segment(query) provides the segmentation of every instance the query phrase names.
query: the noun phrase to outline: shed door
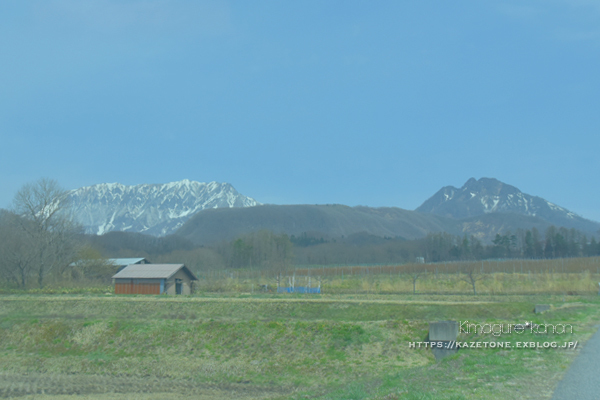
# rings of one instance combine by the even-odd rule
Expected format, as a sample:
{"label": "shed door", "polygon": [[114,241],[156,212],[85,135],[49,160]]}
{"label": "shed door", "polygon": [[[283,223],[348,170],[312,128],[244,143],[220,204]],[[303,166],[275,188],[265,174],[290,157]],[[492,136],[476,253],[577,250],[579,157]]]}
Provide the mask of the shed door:
{"label": "shed door", "polygon": [[160,294],[160,281],[154,282],[135,282],[133,279],[129,282],[115,283],[115,294]]}
{"label": "shed door", "polygon": [[133,293],[133,288],[134,286],[133,281],[132,279],[127,282],[123,281],[116,283],[115,284],[115,294],[129,294]]}
{"label": "shed door", "polygon": [[133,293],[138,294],[160,294],[160,281],[158,280],[155,282],[136,282],[134,288]]}

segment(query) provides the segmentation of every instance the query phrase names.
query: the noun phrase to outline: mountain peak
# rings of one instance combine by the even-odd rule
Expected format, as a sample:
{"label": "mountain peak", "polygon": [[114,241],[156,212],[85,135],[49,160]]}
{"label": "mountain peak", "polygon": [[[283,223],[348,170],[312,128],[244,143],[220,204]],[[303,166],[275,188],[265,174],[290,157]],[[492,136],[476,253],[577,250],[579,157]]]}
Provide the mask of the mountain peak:
{"label": "mountain peak", "polygon": [[[460,192],[478,193],[482,195],[486,195],[499,196],[511,194],[515,195],[522,192],[518,188],[504,183],[494,178],[487,178],[483,177],[478,180],[471,178],[460,188]],[[454,189],[458,191],[459,189]]]}
{"label": "mountain peak", "polygon": [[[464,188],[475,185],[478,181],[473,177],[472,177],[461,187]],[[484,179],[486,178],[482,178],[480,179]]]}
{"label": "mountain peak", "polygon": [[560,226],[571,226],[581,224],[587,225],[591,222],[580,217],[566,209],[536,196],[532,196],[522,192],[516,187],[506,184],[494,178],[470,178],[460,189],[450,186],[444,187],[418,207],[416,211],[435,214],[456,219],[475,217],[491,213],[511,213],[541,218],[553,224]]}
{"label": "mountain peak", "polygon": [[460,189],[450,186],[444,187],[421,205],[416,211],[436,214],[459,219],[495,212],[514,212],[532,216],[536,216],[536,210],[541,204],[536,207],[533,203],[533,197],[525,194],[515,187],[504,183],[494,178],[484,178],[477,180],[471,177]]}

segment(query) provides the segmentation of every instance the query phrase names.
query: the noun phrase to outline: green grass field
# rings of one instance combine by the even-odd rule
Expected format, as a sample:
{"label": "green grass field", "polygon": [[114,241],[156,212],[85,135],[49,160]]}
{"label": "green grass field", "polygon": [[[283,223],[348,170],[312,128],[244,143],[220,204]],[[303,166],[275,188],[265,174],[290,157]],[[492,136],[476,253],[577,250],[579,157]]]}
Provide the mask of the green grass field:
{"label": "green grass field", "polygon": [[[102,399],[133,398],[145,399],[194,398],[202,399],[261,398],[290,399],[454,399],[549,398],[555,385],[578,351],[561,349],[462,349],[455,355],[436,362],[430,350],[409,348],[409,341],[424,341],[430,321],[451,320],[485,323],[570,323],[574,328],[573,335],[509,335],[499,338],[489,335],[461,335],[461,339],[471,341],[585,341],[600,318],[600,301],[594,296],[485,296],[341,295],[209,295],[186,297],[91,295],[0,295],[0,397],[64,399],[79,398]],[[533,314],[534,304],[552,304],[552,310],[543,314]]]}

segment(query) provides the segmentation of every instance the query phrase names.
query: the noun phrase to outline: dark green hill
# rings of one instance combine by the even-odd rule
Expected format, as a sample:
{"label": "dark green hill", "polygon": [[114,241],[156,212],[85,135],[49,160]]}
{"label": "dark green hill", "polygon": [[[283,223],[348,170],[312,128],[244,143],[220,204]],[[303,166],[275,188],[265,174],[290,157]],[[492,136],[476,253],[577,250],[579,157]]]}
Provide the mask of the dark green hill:
{"label": "dark green hill", "polygon": [[399,237],[407,239],[421,238],[430,232],[446,232],[454,234],[461,234],[461,225],[459,221],[444,217],[396,208],[351,207],[343,205],[264,205],[246,208],[209,209],[200,211],[180,228],[176,234],[185,238],[198,245],[208,245],[225,240],[231,240],[241,235],[265,229],[278,233],[284,233],[297,236],[305,232],[311,232],[312,236],[320,236],[328,238],[336,238],[362,232],[381,237]]}

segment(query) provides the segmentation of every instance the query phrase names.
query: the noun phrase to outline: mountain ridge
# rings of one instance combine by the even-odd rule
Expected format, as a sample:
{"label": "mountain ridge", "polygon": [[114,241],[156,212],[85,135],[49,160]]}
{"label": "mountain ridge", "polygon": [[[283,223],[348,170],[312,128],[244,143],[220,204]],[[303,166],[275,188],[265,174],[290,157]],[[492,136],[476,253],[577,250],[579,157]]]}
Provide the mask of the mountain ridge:
{"label": "mountain ridge", "polygon": [[201,182],[184,180],[162,184],[151,184],[125,185],[118,183],[105,183],[88,186],[69,191],[68,195],[72,214],[77,222],[83,226],[86,233],[103,234],[112,231],[127,231],[145,233],[157,236],[165,236],[173,233],[198,211],[208,208],[229,207],[250,207],[260,204],[252,198],[242,195],[229,183]]}
{"label": "mountain ridge", "polygon": [[100,234],[112,231],[138,232],[156,236],[179,235],[198,245],[212,244],[222,240],[231,240],[238,236],[262,229],[293,235],[309,232],[331,238],[363,233],[384,237],[398,237],[413,239],[441,231],[457,235],[473,235],[485,242],[490,242],[497,233],[535,227],[540,230],[552,225],[572,228],[595,235],[600,234],[600,224],[583,218],[562,207],[536,196],[529,195],[512,186],[491,178],[471,178],[460,188],[446,185],[413,211],[392,207],[378,207],[331,205],[264,205],[239,193],[228,183],[211,182],[207,183],[185,180],[163,184],[145,184],[130,186],[114,183],[93,185],[71,191],[72,211],[87,233]]}

